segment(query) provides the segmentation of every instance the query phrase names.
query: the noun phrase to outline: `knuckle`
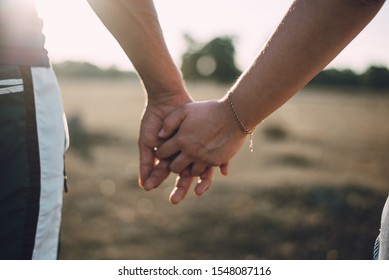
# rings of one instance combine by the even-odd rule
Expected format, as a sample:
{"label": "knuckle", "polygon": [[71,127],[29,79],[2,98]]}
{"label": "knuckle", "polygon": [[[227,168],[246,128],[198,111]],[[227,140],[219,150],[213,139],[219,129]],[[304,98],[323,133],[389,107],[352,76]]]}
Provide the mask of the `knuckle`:
{"label": "knuckle", "polygon": [[182,148],[186,147],[188,144],[187,137],[181,134],[177,135],[177,140],[176,142],[179,147]]}

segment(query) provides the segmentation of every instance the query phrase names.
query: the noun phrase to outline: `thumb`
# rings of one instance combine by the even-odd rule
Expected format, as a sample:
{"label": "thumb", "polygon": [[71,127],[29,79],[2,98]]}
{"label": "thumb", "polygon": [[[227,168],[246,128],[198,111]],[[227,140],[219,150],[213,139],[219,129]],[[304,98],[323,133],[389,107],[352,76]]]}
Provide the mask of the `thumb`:
{"label": "thumb", "polygon": [[184,105],[174,111],[164,119],[162,127],[160,131],[159,132],[158,136],[162,138],[168,138],[172,136],[178,129],[184,120],[186,116],[185,110],[183,109]]}

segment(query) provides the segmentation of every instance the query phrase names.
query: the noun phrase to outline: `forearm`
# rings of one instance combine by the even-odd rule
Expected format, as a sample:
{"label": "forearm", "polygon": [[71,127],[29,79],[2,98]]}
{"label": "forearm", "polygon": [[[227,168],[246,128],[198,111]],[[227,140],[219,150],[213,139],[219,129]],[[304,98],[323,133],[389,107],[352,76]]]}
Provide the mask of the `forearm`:
{"label": "forearm", "polygon": [[354,0],[296,0],[265,47],[251,66],[240,78],[231,90],[231,95],[241,119],[248,129],[252,129],[260,122],[283,104],[299,90],[303,87],[335,57],[366,26],[379,10],[385,0],[370,1]]}
{"label": "forearm", "polygon": [[133,64],[140,76],[144,84],[149,95],[157,94],[163,92],[182,92],[183,84],[181,75],[174,63],[167,49],[154,5],[152,0],[87,0],[92,8],[119,43]]}

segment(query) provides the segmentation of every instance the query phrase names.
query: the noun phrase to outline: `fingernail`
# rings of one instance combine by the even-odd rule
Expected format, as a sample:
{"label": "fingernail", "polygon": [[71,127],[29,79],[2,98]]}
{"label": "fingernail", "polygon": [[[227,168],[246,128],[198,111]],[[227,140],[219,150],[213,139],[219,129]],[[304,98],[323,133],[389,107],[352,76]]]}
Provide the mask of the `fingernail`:
{"label": "fingernail", "polygon": [[150,180],[146,180],[146,182],[144,184],[144,188],[147,192],[148,191],[154,188],[154,187],[151,181]]}
{"label": "fingernail", "polygon": [[206,187],[201,189],[200,190],[198,193],[195,193],[199,196],[203,195],[209,188],[209,186]]}
{"label": "fingernail", "polygon": [[159,137],[164,138],[165,137],[165,133],[164,129],[161,129],[158,135]]}

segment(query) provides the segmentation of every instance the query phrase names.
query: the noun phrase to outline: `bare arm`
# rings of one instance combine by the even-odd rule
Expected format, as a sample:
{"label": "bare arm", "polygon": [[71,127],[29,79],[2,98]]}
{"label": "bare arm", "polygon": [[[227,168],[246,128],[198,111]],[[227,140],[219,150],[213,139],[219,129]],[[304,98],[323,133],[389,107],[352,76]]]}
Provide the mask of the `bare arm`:
{"label": "bare arm", "polygon": [[183,90],[183,85],[180,73],[174,64],[166,46],[155,8],[152,0],[112,0],[108,1],[104,0],[87,0],[92,8],[119,43],[135,67],[145,85],[148,94],[152,95],[157,94],[163,89],[167,91],[174,91],[178,92]]}
{"label": "bare arm", "polygon": [[[191,101],[190,97],[186,90],[180,73],[174,63],[167,49],[154,5],[152,0],[88,0],[90,5],[121,46],[135,67],[144,85],[147,95],[147,103],[142,119],[138,144],[140,153],[140,185],[148,190],[157,187],[170,173],[168,161],[161,161],[157,165],[153,149],[160,144],[161,140],[158,136],[158,132],[162,126],[163,119],[176,108]],[[209,169],[203,176],[203,186],[210,182],[212,176]],[[187,176],[176,183],[186,186],[194,179]]]}
{"label": "bare arm", "polygon": [[[244,126],[249,130],[254,129],[259,123],[283,104],[299,90],[303,87],[320,71],[371,21],[383,4],[385,0],[373,0],[369,1],[357,0],[296,0],[264,48],[253,63],[243,74],[231,89],[230,93],[236,112]],[[206,166],[213,165],[217,166],[222,165],[232,158],[241,146],[245,135],[234,117],[226,96],[221,100],[187,105],[177,110],[165,120],[164,126],[159,136],[167,137],[179,128],[175,136],[158,148],[157,156],[163,158],[181,152],[169,167],[175,172],[179,172],[187,166],[192,166],[192,176],[201,173]],[[183,198],[177,197],[178,201]]]}
{"label": "bare arm", "polygon": [[343,50],[375,16],[385,1],[381,0],[328,0],[324,1],[318,0],[296,0],[285,17],[265,47],[251,66],[231,90],[232,99],[243,122],[249,129],[253,128],[303,87]]}

